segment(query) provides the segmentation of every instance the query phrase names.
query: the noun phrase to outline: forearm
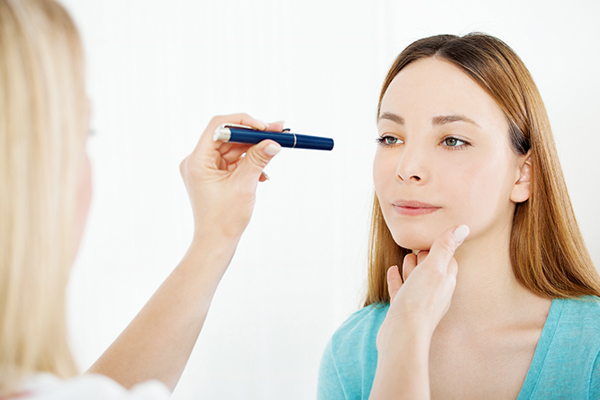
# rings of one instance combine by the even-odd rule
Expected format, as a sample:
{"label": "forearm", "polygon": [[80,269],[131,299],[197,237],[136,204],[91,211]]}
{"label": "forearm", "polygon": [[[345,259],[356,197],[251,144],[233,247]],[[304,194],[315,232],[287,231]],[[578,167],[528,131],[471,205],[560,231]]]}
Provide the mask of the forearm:
{"label": "forearm", "polygon": [[425,335],[419,335],[416,330],[411,331],[404,331],[395,337],[393,342],[379,350],[377,368],[369,400],[409,400],[430,400],[429,369],[429,353],[430,341]]}
{"label": "forearm", "polygon": [[196,237],[182,260],[124,331],[88,371],[106,375],[128,388],[138,383],[152,379],[161,380],[173,391],[183,371],[206,318],[215,291],[234,253],[238,241],[220,240],[206,235],[202,237]]}

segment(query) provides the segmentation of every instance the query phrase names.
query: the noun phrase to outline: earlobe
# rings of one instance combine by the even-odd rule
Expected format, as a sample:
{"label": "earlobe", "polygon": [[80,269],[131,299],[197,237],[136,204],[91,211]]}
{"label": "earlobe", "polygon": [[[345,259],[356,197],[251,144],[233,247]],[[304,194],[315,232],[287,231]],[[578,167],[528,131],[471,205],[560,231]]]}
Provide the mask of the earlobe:
{"label": "earlobe", "polygon": [[532,168],[531,167],[531,157],[528,153],[527,157],[520,167],[519,177],[515,183],[510,197],[511,201],[516,203],[520,203],[525,201],[529,199],[530,195],[530,188]]}

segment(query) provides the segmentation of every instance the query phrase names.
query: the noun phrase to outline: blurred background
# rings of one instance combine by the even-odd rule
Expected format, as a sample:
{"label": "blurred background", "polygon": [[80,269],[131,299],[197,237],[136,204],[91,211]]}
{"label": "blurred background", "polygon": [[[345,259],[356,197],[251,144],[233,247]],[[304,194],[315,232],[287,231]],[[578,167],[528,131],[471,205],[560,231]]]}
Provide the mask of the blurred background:
{"label": "blurred background", "polygon": [[441,33],[465,34],[477,30],[497,36],[511,45],[529,67],[545,100],[576,215],[596,265],[600,267],[600,212],[597,205],[600,192],[600,130],[597,116],[600,105],[600,23],[600,1],[507,0],[500,2],[461,0],[426,1],[286,0],[62,0],[80,27],[87,55],[88,92],[92,102],[92,136],[87,144],[93,166],[94,194],[87,229],[71,279],[69,309],[73,348],[82,370],[86,370],[120,333],[184,255],[191,241],[193,224],[191,210],[178,166],[193,148],[212,115],[245,112],[265,121],[283,120],[294,132],[333,137],[337,143],[333,152],[284,150],[266,169],[272,180],[259,186],[257,206],[251,222],[216,295],[207,321],[173,399],[314,399],[321,353],[334,330],[361,305],[365,291],[368,228],[373,188],[371,170],[376,138],[375,114],[380,87],[390,65],[401,50],[415,39]]}

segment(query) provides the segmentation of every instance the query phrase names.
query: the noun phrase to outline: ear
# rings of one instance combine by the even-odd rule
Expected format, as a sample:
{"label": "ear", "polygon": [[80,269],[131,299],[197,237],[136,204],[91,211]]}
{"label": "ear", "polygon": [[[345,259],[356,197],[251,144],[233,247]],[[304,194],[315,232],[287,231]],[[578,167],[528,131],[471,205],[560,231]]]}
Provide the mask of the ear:
{"label": "ear", "polygon": [[519,160],[519,169],[516,180],[510,195],[510,200],[516,203],[520,203],[525,201],[529,199],[530,195],[531,171],[531,150],[526,155],[522,156]]}

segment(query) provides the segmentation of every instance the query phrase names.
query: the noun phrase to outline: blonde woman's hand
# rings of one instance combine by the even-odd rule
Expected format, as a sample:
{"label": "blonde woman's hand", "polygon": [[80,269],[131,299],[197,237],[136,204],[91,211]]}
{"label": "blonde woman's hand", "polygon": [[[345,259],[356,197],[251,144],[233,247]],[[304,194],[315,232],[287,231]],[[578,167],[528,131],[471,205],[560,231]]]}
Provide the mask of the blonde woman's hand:
{"label": "blonde woman's hand", "polygon": [[266,140],[256,145],[214,141],[213,134],[216,128],[223,123],[243,124],[261,130],[279,131],[283,129],[282,123],[266,124],[253,118],[246,114],[234,114],[225,116],[216,116],[211,120],[192,153],[181,162],[180,171],[188,192],[193,212],[195,227],[195,236],[208,236],[234,240],[238,240],[250,220],[255,202],[255,194],[258,182],[266,180],[263,170],[272,158],[281,150],[281,146],[274,141]]}

